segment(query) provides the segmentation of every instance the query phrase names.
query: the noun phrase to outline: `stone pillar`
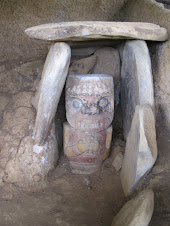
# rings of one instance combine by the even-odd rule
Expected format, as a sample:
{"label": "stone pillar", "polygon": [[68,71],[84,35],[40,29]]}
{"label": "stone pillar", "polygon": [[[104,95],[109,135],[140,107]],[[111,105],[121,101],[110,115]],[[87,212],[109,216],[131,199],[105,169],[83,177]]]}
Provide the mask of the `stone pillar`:
{"label": "stone pillar", "polygon": [[112,134],[112,126],[110,125],[113,119],[114,111],[114,94],[113,77],[109,75],[99,74],[94,74],[92,75],[89,74],[85,75],[69,75],[67,79],[66,88],[66,116],[68,121],[64,125],[64,152],[68,159],[72,168],[72,172],[75,173],[89,174],[97,170],[99,167],[108,156],[111,142]]}

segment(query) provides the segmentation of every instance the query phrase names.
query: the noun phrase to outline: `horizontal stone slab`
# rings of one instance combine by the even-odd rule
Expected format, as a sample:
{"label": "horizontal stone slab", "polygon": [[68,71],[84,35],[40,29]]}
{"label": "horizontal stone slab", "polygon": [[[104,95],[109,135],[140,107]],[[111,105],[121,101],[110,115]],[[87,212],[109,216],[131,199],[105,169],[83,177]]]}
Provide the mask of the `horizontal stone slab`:
{"label": "horizontal stone slab", "polygon": [[25,33],[32,38],[53,41],[81,41],[101,39],[137,39],[157,41],[164,41],[168,39],[168,34],[166,29],[161,27],[158,25],[150,23],[132,22],[115,22],[93,21],[75,21],[73,22],[68,22],[54,23],[44,24],[32,27],[25,30]]}

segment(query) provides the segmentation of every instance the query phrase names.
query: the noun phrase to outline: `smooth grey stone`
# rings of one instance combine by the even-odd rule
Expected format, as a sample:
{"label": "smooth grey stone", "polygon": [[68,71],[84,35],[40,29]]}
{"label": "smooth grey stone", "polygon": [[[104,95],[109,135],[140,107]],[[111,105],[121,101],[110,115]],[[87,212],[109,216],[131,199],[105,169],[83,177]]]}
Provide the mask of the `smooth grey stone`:
{"label": "smooth grey stone", "polygon": [[35,135],[35,142],[39,145],[43,145],[46,139],[56,112],[58,104],[65,82],[68,72],[70,62],[71,54],[71,50],[69,46],[65,43],[54,43],[51,47],[46,59],[42,74],[42,78],[40,82],[39,89],[35,97],[34,105],[37,110],[37,114],[36,118],[34,131]]}
{"label": "smooth grey stone", "polygon": [[124,138],[126,139],[131,126],[131,122],[134,114],[136,105],[140,105],[149,104],[154,111],[154,97],[153,82],[151,66],[151,62],[149,53],[148,48],[145,41],[139,40],[134,41],[127,41],[124,48],[123,55],[123,59],[121,73],[121,101],[123,116],[123,130]]}
{"label": "smooth grey stone", "polygon": [[149,105],[137,105],[136,108],[131,127],[130,131],[128,135],[126,145],[124,158],[120,176],[123,190],[126,196],[132,193],[135,186],[139,181],[145,175],[150,171],[156,160],[157,156],[157,144],[156,140],[155,121],[153,111]]}
{"label": "smooth grey stone", "polygon": [[148,226],[152,216],[154,208],[154,195],[153,190],[149,189],[146,189],[138,194],[137,196],[126,203],[119,212],[114,218],[112,224],[112,226]]}

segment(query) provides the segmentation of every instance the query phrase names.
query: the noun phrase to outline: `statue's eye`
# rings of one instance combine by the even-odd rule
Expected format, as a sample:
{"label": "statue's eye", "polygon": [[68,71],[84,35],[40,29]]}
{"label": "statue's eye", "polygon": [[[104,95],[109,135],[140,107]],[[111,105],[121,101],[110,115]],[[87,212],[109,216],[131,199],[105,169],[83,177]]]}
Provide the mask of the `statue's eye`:
{"label": "statue's eye", "polygon": [[73,100],[72,104],[75,109],[77,109],[81,108],[82,104],[81,100],[75,99],[77,100]]}
{"label": "statue's eye", "polygon": [[102,108],[106,107],[108,104],[108,100],[107,99],[103,97],[103,98],[99,100],[99,106]]}

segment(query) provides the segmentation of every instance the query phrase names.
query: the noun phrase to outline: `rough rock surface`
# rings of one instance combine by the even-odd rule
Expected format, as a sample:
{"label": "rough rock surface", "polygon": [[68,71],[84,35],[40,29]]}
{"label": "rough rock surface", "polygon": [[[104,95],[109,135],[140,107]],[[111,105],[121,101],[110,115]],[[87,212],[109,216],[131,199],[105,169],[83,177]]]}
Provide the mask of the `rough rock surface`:
{"label": "rough rock surface", "polygon": [[97,46],[93,47],[89,47],[85,46],[87,47],[82,48],[84,47],[80,48],[82,47],[76,48],[72,48],[71,51],[71,55],[74,56],[82,57],[84,58],[93,54],[94,54],[95,51],[101,47]]}
{"label": "rough rock surface", "polygon": [[123,56],[123,60],[121,74],[122,83],[121,86],[121,102],[123,114],[123,128],[124,138],[126,139],[131,126],[131,122],[134,114],[136,105],[140,105],[149,104],[154,111],[154,99],[153,82],[150,57],[148,49],[145,41],[139,40],[134,41],[127,41],[127,42],[124,48]]}
{"label": "rough rock surface", "polygon": [[36,89],[36,86],[42,71],[43,60],[38,60],[36,61],[28,62],[19,66],[9,70],[4,65],[4,70],[1,71],[0,76],[0,110],[1,108],[0,114],[1,118],[0,123],[0,185],[3,185],[3,182],[13,183],[21,187],[29,188],[29,187],[38,185],[38,187],[44,186],[44,183],[49,170],[53,169],[58,158],[57,141],[54,134],[54,124],[50,134],[49,135],[47,143],[41,147],[35,145],[33,137],[33,129],[35,118],[35,112],[32,106],[31,101]]}
{"label": "rough rock surface", "polygon": [[25,33],[32,38],[52,41],[80,41],[100,39],[137,39],[157,41],[164,41],[168,39],[168,34],[166,29],[160,27],[159,25],[148,23],[113,22],[95,21],[72,21],[74,22],[55,23],[38,25],[38,26],[31,27],[25,30]]}
{"label": "rough rock surface", "polygon": [[94,55],[97,57],[97,60],[95,65],[91,72],[94,74],[105,74],[112,75],[114,79],[114,91],[115,105],[117,105],[119,101],[120,83],[120,59],[119,54],[117,50],[111,47],[104,47],[106,48],[101,48],[96,51]]}
{"label": "rough rock surface", "polygon": [[96,60],[96,56],[94,55],[87,57],[73,62],[69,68],[68,74],[71,75],[76,75],[87,74],[91,71],[95,64]]}
{"label": "rough rock surface", "polygon": [[149,223],[151,219],[154,207],[154,194],[152,190],[150,189],[146,189],[137,195],[137,196],[126,203],[119,212],[114,218],[112,224],[112,226],[148,226]]}
{"label": "rough rock surface", "polygon": [[[58,159],[58,150],[57,143],[55,135],[55,126],[54,123],[46,142],[44,145],[40,146],[34,143],[34,140],[31,132],[26,136],[21,139],[19,144],[17,148],[9,146],[10,150],[9,149],[10,154],[9,158],[11,158],[6,165],[4,175],[5,177],[3,181],[18,184],[22,184],[24,181],[24,187],[29,186],[36,186],[38,182],[40,187],[43,186],[44,182],[49,171],[53,169]],[[9,142],[13,139],[10,140],[11,137],[7,137]],[[24,114],[30,114],[27,110]],[[21,129],[18,125],[17,130]],[[18,119],[21,120],[21,118]]]}
{"label": "rough rock surface", "polygon": [[133,191],[134,187],[141,178],[148,173],[154,164],[156,160],[157,156],[157,144],[156,140],[155,121],[153,111],[149,105],[137,105],[136,107],[134,116],[132,122],[131,128],[129,133],[127,139],[124,158],[120,176],[121,176],[121,180],[123,189],[126,196],[130,194]]}
{"label": "rough rock surface", "polygon": [[116,171],[118,171],[122,168],[123,160],[123,156],[121,152],[119,152],[116,156],[112,164]]}
{"label": "rough rock surface", "polygon": [[165,8],[170,9],[170,1],[168,0],[155,0],[160,3],[161,3],[161,6]]}
{"label": "rough rock surface", "polygon": [[48,135],[50,128],[52,122],[55,116],[58,104],[65,82],[70,62],[71,55],[71,51],[69,46],[65,43],[57,43],[52,45],[49,52],[43,69],[42,76],[38,91],[35,97],[34,105],[37,109],[37,113],[34,132],[35,134],[35,142],[39,145],[43,145]]}

